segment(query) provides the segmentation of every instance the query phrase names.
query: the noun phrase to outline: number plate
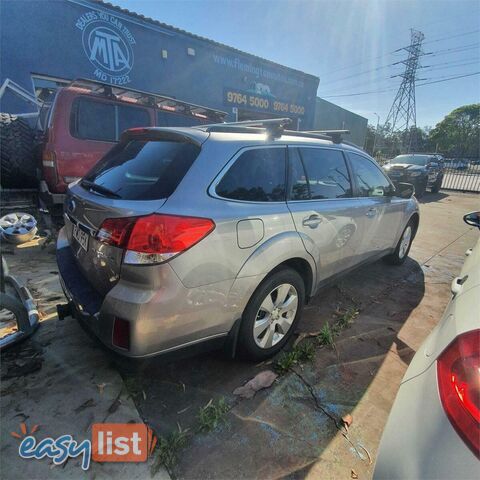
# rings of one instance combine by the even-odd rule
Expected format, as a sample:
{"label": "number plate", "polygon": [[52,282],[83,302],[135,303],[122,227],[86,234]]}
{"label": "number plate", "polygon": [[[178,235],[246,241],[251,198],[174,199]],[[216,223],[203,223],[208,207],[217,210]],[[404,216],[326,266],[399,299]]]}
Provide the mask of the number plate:
{"label": "number plate", "polygon": [[88,245],[89,235],[78,227],[77,225],[73,225],[73,236],[75,239],[79,244],[85,251],[88,251]]}

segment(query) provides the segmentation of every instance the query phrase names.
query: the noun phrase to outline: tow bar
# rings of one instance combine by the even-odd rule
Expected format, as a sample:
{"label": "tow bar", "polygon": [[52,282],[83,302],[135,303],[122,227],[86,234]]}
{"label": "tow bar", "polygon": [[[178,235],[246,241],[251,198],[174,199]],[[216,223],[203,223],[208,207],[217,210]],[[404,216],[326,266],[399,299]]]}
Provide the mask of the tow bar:
{"label": "tow bar", "polygon": [[63,320],[67,317],[69,316],[73,316],[74,311],[73,306],[71,302],[64,304],[57,304],[56,306],[58,318],[59,320]]}

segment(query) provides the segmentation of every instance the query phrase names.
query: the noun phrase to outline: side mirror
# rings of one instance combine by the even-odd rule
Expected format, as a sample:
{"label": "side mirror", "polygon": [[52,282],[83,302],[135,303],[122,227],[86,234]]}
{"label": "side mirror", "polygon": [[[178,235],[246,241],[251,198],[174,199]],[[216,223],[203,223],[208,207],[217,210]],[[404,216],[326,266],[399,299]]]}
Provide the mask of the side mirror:
{"label": "side mirror", "polygon": [[400,183],[396,184],[395,195],[395,196],[406,199],[411,198],[413,195],[415,190],[413,184],[400,182]]}
{"label": "side mirror", "polygon": [[469,225],[474,226],[480,229],[480,212],[473,212],[466,214],[463,218],[464,222]]}
{"label": "side mirror", "polygon": [[436,168],[437,167],[440,165],[436,162],[429,162],[429,164],[427,166]]}

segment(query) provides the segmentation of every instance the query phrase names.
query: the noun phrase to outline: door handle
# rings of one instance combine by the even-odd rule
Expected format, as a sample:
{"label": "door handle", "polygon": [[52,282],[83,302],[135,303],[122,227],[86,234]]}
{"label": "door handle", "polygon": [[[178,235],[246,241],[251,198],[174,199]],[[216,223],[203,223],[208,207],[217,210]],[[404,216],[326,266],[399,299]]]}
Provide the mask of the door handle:
{"label": "door handle", "polygon": [[365,215],[370,218],[374,217],[376,215],[377,211],[375,208],[370,208],[366,213]]}
{"label": "door handle", "polygon": [[456,277],[452,282],[451,287],[451,291],[454,296],[458,294],[462,289],[464,284],[468,278],[468,274],[463,277]]}
{"label": "door handle", "polygon": [[302,221],[303,226],[306,226],[312,228],[316,228],[321,222],[322,224],[322,219],[319,215],[313,214],[304,218]]}

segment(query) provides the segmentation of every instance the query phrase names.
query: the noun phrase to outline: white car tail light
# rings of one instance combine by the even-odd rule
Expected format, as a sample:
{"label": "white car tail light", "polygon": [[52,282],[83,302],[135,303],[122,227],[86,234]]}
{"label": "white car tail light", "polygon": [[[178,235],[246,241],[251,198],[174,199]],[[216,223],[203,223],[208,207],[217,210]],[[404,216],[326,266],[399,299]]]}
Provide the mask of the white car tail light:
{"label": "white car tail light", "polygon": [[440,397],[445,411],[450,421],[458,433],[476,456],[480,458],[480,330],[474,330],[458,336],[442,353],[437,362],[437,373]]}

